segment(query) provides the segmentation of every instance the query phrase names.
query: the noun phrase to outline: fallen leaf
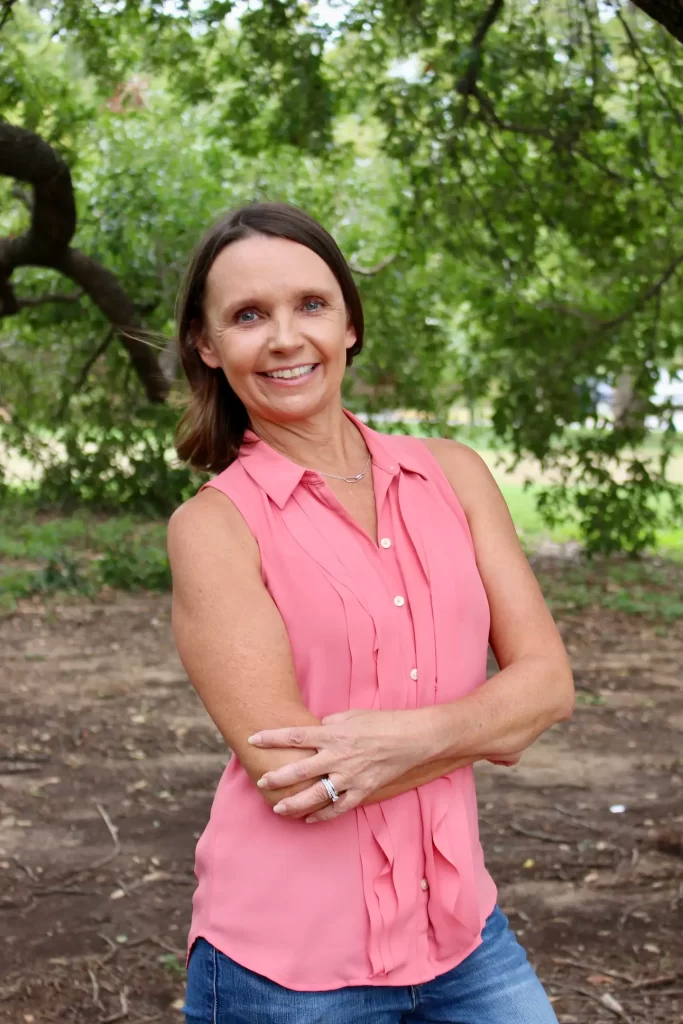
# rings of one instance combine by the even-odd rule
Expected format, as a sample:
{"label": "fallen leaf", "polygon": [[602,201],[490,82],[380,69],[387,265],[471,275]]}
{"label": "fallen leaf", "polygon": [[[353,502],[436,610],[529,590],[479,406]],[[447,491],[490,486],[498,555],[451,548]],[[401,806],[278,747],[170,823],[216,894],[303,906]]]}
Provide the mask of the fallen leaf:
{"label": "fallen leaf", "polygon": [[609,993],[605,993],[600,996],[600,1002],[607,1008],[613,1012],[623,1015],[624,1011],[620,1003]]}
{"label": "fallen leaf", "polygon": [[588,977],[587,980],[590,984],[594,985],[609,984],[609,985],[613,984],[613,979],[608,976],[601,974],[593,974]]}
{"label": "fallen leaf", "polygon": [[536,865],[534,864],[536,863],[534,858],[528,858],[524,861],[523,866],[523,868],[528,869],[532,868]]}

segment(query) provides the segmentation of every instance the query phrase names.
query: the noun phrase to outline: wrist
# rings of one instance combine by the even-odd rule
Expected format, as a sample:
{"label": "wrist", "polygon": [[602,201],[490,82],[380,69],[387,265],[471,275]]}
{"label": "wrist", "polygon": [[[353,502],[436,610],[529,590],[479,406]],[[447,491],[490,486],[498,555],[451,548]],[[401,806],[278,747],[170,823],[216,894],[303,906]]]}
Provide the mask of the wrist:
{"label": "wrist", "polygon": [[446,758],[458,757],[460,753],[453,704],[441,704],[418,709],[413,713],[417,716],[416,723],[416,739],[420,755],[420,763],[425,764]]}

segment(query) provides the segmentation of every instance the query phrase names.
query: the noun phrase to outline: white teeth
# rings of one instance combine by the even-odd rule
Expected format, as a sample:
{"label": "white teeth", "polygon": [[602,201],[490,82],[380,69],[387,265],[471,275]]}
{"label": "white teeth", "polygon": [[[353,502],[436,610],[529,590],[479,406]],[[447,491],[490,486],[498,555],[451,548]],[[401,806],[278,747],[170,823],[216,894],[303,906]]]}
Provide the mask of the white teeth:
{"label": "white teeth", "polygon": [[273,378],[282,378],[287,379],[302,376],[310,372],[314,369],[316,364],[310,364],[308,365],[286,370],[269,372],[265,373],[266,376]]}

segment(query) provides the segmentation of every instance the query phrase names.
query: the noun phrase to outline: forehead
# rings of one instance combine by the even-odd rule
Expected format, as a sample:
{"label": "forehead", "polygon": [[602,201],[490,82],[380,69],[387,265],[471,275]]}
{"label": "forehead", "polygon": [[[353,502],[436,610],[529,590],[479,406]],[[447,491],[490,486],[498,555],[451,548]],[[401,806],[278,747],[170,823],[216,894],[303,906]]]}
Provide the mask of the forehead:
{"label": "forehead", "polygon": [[332,271],[322,258],[305,246],[287,239],[256,235],[230,244],[219,253],[210,270],[207,279],[207,287],[209,299],[218,292],[223,299],[237,297],[245,290],[252,294],[257,287],[259,292],[278,291],[298,291],[316,286],[341,292],[340,287]]}

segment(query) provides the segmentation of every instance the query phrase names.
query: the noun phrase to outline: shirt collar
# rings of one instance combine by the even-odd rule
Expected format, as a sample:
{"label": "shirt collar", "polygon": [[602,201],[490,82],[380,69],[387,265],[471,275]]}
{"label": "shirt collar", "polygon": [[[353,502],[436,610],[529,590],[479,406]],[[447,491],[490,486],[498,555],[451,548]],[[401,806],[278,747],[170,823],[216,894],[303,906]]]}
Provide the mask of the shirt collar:
{"label": "shirt collar", "polygon": [[[325,480],[319,473],[296,464],[273,448],[248,428],[245,434],[239,457],[244,468],[254,480],[278,506],[281,510],[304,478],[316,481]],[[393,477],[401,470],[416,473],[425,478],[424,468],[417,459],[404,450],[404,445],[396,445],[389,435],[383,435],[373,430],[346,409],[344,413],[356,426],[362,434],[372,459],[373,466]]]}

